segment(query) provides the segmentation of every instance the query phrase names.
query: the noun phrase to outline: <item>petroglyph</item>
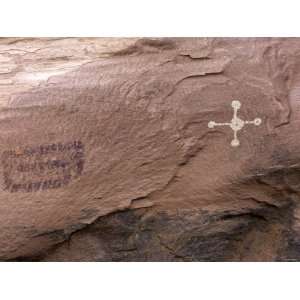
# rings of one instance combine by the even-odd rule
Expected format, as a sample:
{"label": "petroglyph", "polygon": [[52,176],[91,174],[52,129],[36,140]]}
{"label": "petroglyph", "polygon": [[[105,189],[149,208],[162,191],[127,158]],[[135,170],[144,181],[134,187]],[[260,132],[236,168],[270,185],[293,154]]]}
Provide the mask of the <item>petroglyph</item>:
{"label": "petroglyph", "polygon": [[233,113],[233,117],[231,121],[232,122],[218,123],[214,121],[210,121],[208,124],[208,128],[213,128],[216,126],[228,126],[232,129],[234,133],[234,137],[232,141],[231,140],[231,145],[232,147],[236,147],[240,145],[240,142],[237,136],[237,132],[241,130],[246,124],[253,124],[257,126],[259,126],[262,122],[263,121],[259,118],[255,118],[254,120],[250,121],[245,121],[239,118],[237,115],[238,110],[241,108],[241,104],[239,100],[236,100],[232,101],[231,105],[234,111]]}

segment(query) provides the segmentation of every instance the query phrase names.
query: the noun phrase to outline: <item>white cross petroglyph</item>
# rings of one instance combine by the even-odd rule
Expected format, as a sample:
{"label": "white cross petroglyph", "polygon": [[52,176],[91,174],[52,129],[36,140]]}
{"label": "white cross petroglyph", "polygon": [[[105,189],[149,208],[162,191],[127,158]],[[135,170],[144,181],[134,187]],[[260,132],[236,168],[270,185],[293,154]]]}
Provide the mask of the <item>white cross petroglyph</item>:
{"label": "white cross petroglyph", "polygon": [[230,123],[216,123],[215,121],[211,121],[207,124],[209,128],[213,128],[216,126],[230,126],[234,133],[234,138],[231,142],[231,146],[236,147],[240,145],[240,143],[237,137],[237,132],[243,128],[245,124],[253,124],[257,126],[261,125],[262,120],[260,118],[256,118],[252,121],[245,121],[241,119],[237,116],[237,113],[241,106],[241,105],[240,101],[236,100],[232,101],[231,106],[232,106],[234,111],[233,113],[233,117]]}

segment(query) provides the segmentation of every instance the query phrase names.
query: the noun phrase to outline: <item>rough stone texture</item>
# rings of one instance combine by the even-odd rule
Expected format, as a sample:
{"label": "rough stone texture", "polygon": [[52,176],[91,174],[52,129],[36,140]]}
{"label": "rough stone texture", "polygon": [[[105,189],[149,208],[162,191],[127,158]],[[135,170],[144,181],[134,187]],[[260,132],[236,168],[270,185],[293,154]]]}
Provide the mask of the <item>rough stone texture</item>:
{"label": "rough stone texture", "polygon": [[[300,66],[300,39],[294,38],[237,38],[99,39],[4,39],[0,40],[1,167],[0,216],[0,260],[81,261],[267,261],[300,259]],[[230,122],[232,115],[231,100],[238,100],[243,104],[238,113],[243,120],[252,120],[258,116],[262,121],[260,126],[248,125],[238,132],[240,147],[231,147],[233,132],[229,127],[208,128],[208,121]]]}

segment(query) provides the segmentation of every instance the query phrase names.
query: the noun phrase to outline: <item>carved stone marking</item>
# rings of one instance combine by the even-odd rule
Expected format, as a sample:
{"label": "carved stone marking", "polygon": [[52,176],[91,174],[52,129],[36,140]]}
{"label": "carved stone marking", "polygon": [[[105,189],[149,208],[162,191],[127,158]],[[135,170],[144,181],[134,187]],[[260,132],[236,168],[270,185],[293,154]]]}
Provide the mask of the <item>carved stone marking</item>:
{"label": "carved stone marking", "polygon": [[33,192],[59,188],[70,183],[71,180],[81,175],[84,164],[84,146],[81,141],[75,141],[73,142],[42,145],[35,147],[29,147],[22,149],[17,149],[3,152],[2,156],[3,176],[4,191],[15,192]]}
{"label": "carved stone marking", "polygon": [[245,124],[253,124],[257,126],[259,126],[262,122],[263,121],[259,118],[255,118],[254,120],[250,121],[245,121],[241,119],[237,116],[237,113],[241,106],[241,105],[240,101],[236,100],[232,101],[231,106],[232,106],[234,111],[233,113],[233,117],[230,123],[226,122],[227,123],[216,123],[215,121],[211,121],[207,124],[209,128],[213,128],[216,126],[228,126],[233,130],[234,134],[234,138],[231,142],[231,146],[236,147],[240,145],[240,143],[237,136],[237,132],[243,128]]}

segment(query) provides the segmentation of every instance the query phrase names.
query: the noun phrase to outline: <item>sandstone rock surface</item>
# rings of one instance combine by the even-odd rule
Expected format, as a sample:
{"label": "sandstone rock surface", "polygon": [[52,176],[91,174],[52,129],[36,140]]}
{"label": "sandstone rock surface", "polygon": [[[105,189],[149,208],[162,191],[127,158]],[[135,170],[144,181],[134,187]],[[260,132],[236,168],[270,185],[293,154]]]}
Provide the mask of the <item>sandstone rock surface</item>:
{"label": "sandstone rock surface", "polygon": [[[1,154],[0,179],[0,260],[81,261],[253,261],[300,260],[300,38],[187,38],[131,39],[4,39],[0,41],[0,150]],[[238,101],[237,115],[233,119],[232,101]],[[222,126],[209,126],[210,122],[227,123]],[[232,143],[233,137],[236,128],[238,143]]]}

